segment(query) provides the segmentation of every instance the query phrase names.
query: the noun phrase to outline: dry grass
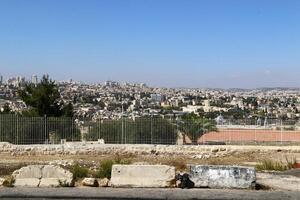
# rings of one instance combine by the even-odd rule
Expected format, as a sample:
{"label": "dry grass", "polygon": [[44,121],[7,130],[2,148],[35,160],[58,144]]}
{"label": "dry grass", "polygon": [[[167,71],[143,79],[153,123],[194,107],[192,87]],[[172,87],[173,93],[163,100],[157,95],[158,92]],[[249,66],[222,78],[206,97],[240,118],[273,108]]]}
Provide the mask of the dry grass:
{"label": "dry grass", "polygon": [[12,172],[25,166],[27,165],[24,163],[10,163],[8,164],[0,164],[0,176],[6,176],[12,174]]}
{"label": "dry grass", "polygon": [[286,164],[282,163],[283,162],[268,160],[263,160],[265,161],[261,161],[263,162],[255,166],[256,170],[259,171],[284,171],[288,169]]}
{"label": "dry grass", "polygon": [[113,159],[104,160],[100,162],[100,164],[99,169],[95,172],[94,176],[97,178],[106,178],[110,179],[111,177],[112,166],[115,164],[130,164],[131,162],[131,160],[127,158],[123,158],[120,156],[118,156]]}
{"label": "dry grass", "polygon": [[167,164],[171,166],[174,166],[176,171],[186,171],[187,169],[187,165],[186,161],[178,160],[170,160]]}
{"label": "dry grass", "polygon": [[260,164],[256,165],[256,170],[259,171],[285,171],[293,168],[296,162],[296,160],[295,158],[289,159],[288,157],[284,158],[286,159],[285,162],[281,161],[276,161],[268,159],[262,161]]}

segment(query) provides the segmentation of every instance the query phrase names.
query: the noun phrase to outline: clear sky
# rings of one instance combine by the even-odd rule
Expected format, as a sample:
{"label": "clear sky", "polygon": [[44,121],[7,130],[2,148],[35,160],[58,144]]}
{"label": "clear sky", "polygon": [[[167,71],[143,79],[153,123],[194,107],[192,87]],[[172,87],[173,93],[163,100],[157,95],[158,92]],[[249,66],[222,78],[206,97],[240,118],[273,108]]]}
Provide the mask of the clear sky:
{"label": "clear sky", "polygon": [[6,76],[39,74],[48,73],[52,78],[60,80],[72,79],[93,82],[102,82],[106,80],[114,80],[134,82],[144,82],[153,86],[180,87],[240,87],[245,88],[287,86],[300,87],[300,0],[293,0],[186,0],[137,0],[133,1],[123,0],[0,0],[0,74]]}

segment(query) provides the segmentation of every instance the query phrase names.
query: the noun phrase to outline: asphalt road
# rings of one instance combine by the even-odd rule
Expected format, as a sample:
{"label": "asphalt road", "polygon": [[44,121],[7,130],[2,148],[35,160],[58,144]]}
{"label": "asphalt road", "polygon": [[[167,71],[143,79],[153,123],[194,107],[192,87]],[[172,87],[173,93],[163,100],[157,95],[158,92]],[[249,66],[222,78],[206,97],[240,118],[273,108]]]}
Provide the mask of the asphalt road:
{"label": "asphalt road", "polygon": [[128,189],[120,188],[0,188],[0,200],[10,200],[15,199],[19,200],[24,199],[26,200],[31,199],[96,199],[109,200],[107,199],[120,200],[137,199],[150,200],[172,199],[177,200],[194,200],[198,199],[205,200],[230,200],[234,199],[253,200],[286,200],[284,199],[293,200],[300,200],[300,192],[276,191],[264,191],[242,190],[224,190],[202,189],[192,189],[188,190],[174,189],[150,189],[132,188]]}

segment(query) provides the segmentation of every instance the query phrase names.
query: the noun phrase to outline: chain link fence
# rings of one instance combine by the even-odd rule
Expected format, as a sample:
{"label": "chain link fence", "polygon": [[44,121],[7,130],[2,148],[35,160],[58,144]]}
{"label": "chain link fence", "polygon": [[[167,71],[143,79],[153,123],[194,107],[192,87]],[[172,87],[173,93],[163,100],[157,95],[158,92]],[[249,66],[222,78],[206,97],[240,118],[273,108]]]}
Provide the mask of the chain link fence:
{"label": "chain link fence", "polygon": [[300,143],[300,125],[298,120],[259,119],[227,120],[214,120],[202,119],[194,120],[168,119],[153,117],[131,119],[125,118],[115,120],[101,119],[97,120],[85,119],[42,117],[24,117],[16,115],[0,115],[0,142],[9,142],[15,144],[58,144],[67,142],[90,141],[101,143],[114,144],[171,144],[231,144],[289,144]]}

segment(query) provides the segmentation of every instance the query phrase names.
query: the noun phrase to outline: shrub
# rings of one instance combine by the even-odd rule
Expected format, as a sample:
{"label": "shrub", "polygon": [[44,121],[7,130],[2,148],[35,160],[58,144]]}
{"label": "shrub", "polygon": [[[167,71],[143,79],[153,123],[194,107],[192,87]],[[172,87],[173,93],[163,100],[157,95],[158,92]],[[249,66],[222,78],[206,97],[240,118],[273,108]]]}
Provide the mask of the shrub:
{"label": "shrub", "polygon": [[131,162],[130,160],[124,159],[123,159],[118,156],[118,157],[112,160],[105,160],[100,163],[100,166],[98,171],[96,172],[95,177],[98,178],[106,178],[110,179],[111,177],[112,165],[117,164],[130,164]]}
{"label": "shrub", "polygon": [[15,180],[14,177],[10,176],[8,177],[7,177],[3,183],[3,186],[6,187],[14,187]]}
{"label": "shrub", "polygon": [[168,165],[174,166],[177,171],[183,171],[187,170],[187,166],[185,162],[182,160],[172,160],[172,161],[165,163]]}
{"label": "shrub", "polygon": [[73,174],[73,178],[74,180],[78,180],[79,178],[83,178],[88,176],[89,172],[89,169],[84,167],[82,167],[77,164],[73,165],[75,166],[72,166],[70,170]]}
{"label": "shrub", "polygon": [[294,168],[294,167],[297,162],[295,157],[292,157],[290,160],[287,156],[285,159],[286,159],[288,169],[290,169]]}
{"label": "shrub", "polygon": [[96,178],[109,178],[110,180],[111,176],[112,165],[115,164],[113,160],[104,160],[106,161],[102,161],[100,164],[100,168],[96,173]]}
{"label": "shrub", "polygon": [[131,164],[131,160],[126,158],[127,159],[123,158],[120,158],[122,157],[118,156],[113,160],[114,162],[114,164],[120,164],[124,165]]}
{"label": "shrub", "polygon": [[287,157],[286,159],[286,163],[282,162],[269,160],[265,160],[260,164],[256,165],[256,170],[261,171],[265,170],[276,171],[283,171],[287,170],[292,169],[295,163],[295,159],[289,160]]}
{"label": "shrub", "polygon": [[59,187],[72,187],[73,185],[73,183],[71,183],[71,185],[65,181],[59,180],[58,179]]}

